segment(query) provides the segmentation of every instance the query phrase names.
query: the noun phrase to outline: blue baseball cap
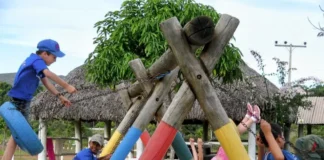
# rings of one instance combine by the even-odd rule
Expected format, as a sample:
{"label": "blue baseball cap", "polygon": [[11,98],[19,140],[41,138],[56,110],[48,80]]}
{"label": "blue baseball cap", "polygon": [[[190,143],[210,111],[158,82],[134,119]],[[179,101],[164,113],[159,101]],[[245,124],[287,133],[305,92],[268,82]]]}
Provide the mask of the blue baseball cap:
{"label": "blue baseball cap", "polygon": [[60,51],[60,49],[59,44],[55,41],[51,39],[47,39],[40,41],[37,46],[38,49],[42,51],[47,51],[56,56],[57,57],[64,57],[65,55],[64,53]]}

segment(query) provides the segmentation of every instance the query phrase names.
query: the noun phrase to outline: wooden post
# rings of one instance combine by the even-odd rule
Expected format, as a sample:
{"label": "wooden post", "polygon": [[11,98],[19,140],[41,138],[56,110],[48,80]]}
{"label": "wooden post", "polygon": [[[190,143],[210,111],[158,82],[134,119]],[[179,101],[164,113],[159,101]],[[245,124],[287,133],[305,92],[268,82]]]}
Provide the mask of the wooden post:
{"label": "wooden post", "polygon": [[74,120],[75,128],[75,138],[78,140],[75,140],[75,145],[76,143],[75,148],[75,153],[77,153],[81,151],[82,147],[82,136],[81,125],[81,121],[79,120],[75,121]]}
{"label": "wooden post", "polygon": [[[135,101],[126,114],[124,118],[120,124],[118,126],[112,137],[106,146],[104,147],[100,157],[113,153],[122,138],[127,132],[127,131],[133,123],[134,122],[146,101],[147,100],[143,96],[139,96]],[[136,59],[129,62],[129,63],[136,76],[137,79],[147,79],[148,75],[146,74],[146,70],[143,63],[142,63],[140,59]],[[142,90],[144,94],[148,95],[153,86],[150,82],[147,82],[139,84],[142,88],[141,90]],[[129,92],[129,96],[131,95]]]}
{"label": "wooden post", "polygon": [[298,127],[298,138],[301,137],[305,136],[304,135],[303,131],[304,129],[304,124],[299,124]]}
{"label": "wooden post", "polygon": [[41,117],[39,120],[39,127],[40,129],[38,134],[39,138],[40,139],[42,144],[44,148],[42,152],[39,154],[38,155],[38,160],[46,160],[47,158],[47,149],[46,147],[47,143],[46,145],[47,137],[47,130],[46,123]]}
{"label": "wooden post", "polygon": [[[248,157],[239,137],[236,133],[235,129],[230,122],[228,117],[217,96],[215,90],[211,84],[209,80],[209,74],[206,75],[203,67],[192,52],[188,43],[181,29],[181,26],[177,18],[171,18],[161,23],[161,27],[162,31],[172,50],[175,56],[183,74],[196,96],[197,100],[199,101],[200,105],[211,125],[211,126],[222,145],[227,155],[231,159],[237,159],[235,158],[247,159]],[[235,149],[231,149],[231,145],[235,146]],[[224,145],[227,143],[233,143],[230,145]],[[230,132],[225,135],[223,134],[226,132]]]}
{"label": "wooden post", "polygon": [[[214,24],[212,19],[206,16],[199,16],[190,21],[185,25],[183,29],[186,34],[186,36],[191,43],[192,43],[190,47],[193,49],[191,50],[197,50],[199,47],[204,45],[211,41],[215,34],[214,33]],[[162,73],[165,73],[174,69],[177,65],[177,63],[171,49],[168,49],[168,50],[164,52],[160,58],[156,61],[147,69],[147,73],[148,77],[153,77],[158,75]],[[128,89],[129,96],[132,98],[140,93],[140,89],[142,89],[137,85]]]}
{"label": "wooden post", "polygon": [[203,123],[203,141],[206,142],[208,141],[208,125],[209,125],[207,120],[204,120]]}
{"label": "wooden post", "polygon": [[104,138],[108,140],[111,138],[111,120],[106,121],[103,123],[105,123],[104,128]]}
{"label": "wooden post", "polygon": [[[214,89],[209,80],[209,74],[206,75],[203,67],[192,52],[186,38],[185,39],[184,34],[181,29],[181,26],[177,18],[171,18],[161,23],[161,29],[173,52],[184,76],[195,94],[197,99],[207,118],[211,126],[222,145],[227,155],[230,159],[234,159],[239,158],[244,159],[248,159],[247,153],[242,144],[238,135],[235,130],[219,100]],[[233,143],[230,145],[224,145],[227,143]],[[232,145],[236,147],[231,150]],[[229,132],[225,136],[224,132]]]}
{"label": "wooden post", "polygon": [[[169,74],[164,77],[163,80],[158,82],[155,87],[153,92],[145,104],[141,112],[140,112],[132,126],[127,133],[124,139],[121,143],[117,148],[115,152],[111,158],[112,160],[117,159],[125,159],[127,155],[140,137],[140,136],[146,127],[153,118],[156,112],[163,102],[164,99],[167,95],[170,89],[172,81],[175,79],[178,74],[179,68],[180,67],[177,67]],[[142,63],[139,61],[134,61],[131,63]]]}
{"label": "wooden post", "polygon": [[[131,107],[132,103],[132,102],[127,90],[119,90],[118,92],[121,98],[123,105],[123,107],[127,110]],[[116,89],[120,89],[125,87],[127,86],[123,83],[119,84],[116,86]]]}
{"label": "wooden post", "polygon": [[178,67],[174,69],[170,74],[163,78],[163,80],[158,82],[155,87],[153,92],[147,101],[143,108],[138,117],[135,121],[133,125],[133,127],[140,129],[142,131],[144,130],[149,123],[153,118],[155,114],[161,105],[162,105],[163,101],[167,95],[170,90],[171,84],[175,79],[178,74],[179,70],[179,67]]}
{"label": "wooden post", "polygon": [[55,139],[54,142],[54,150],[56,155],[57,153],[56,160],[59,160],[62,156],[59,155],[62,153],[63,143],[64,140],[60,139]]}
{"label": "wooden post", "polygon": [[312,133],[312,124],[307,124],[307,135],[313,134]]}
{"label": "wooden post", "polygon": [[[256,160],[256,138],[254,134],[250,132],[249,131],[248,138],[248,153],[251,160]],[[256,132],[256,124],[254,123],[253,122],[250,128],[255,134]]]}
{"label": "wooden post", "polygon": [[[141,159],[149,159],[153,156],[159,156],[165,154],[168,149],[164,146],[169,146],[172,141],[169,140],[176,134],[176,130],[180,127],[185,117],[190,111],[195,99],[195,96],[186,82],[184,82],[178,91],[164,116],[163,117],[161,122],[156,130],[156,133],[159,129],[160,131],[169,136],[165,139],[161,139],[161,134],[154,134],[151,138],[141,157]],[[213,41],[206,45],[204,51],[200,57],[202,61],[205,65],[209,73],[211,72],[223,52],[223,49],[227,44],[232,37],[239,23],[239,20],[235,18],[225,14],[223,14],[217,24],[215,28],[215,34],[216,36]],[[163,144],[152,143],[156,141],[168,141]]]}

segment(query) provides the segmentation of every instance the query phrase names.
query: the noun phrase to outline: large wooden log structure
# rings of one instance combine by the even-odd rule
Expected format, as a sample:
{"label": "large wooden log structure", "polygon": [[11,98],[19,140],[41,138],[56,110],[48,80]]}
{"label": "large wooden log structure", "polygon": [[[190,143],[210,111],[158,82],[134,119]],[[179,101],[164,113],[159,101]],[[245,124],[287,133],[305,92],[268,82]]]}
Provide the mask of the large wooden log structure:
{"label": "large wooden log structure", "polygon": [[[223,49],[233,35],[239,23],[239,20],[228,15],[222,15],[216,27],[216,38],[206,46],[206,49],[200,57],[209,73],[205,73],[200,65],[193,55],[186,54],[191,52],[183,34],[181,31],[180,25],[175,18],[170,19],[164,22],[161,26],[166,38],[168,41],[186,78],[190,84],[198,99],[213,129],[216,130],[216,136],[221,138],[221,143],[230,159],[242,159],[248,159],[247,154],[237,135],[233,125],[229,121],[225,111],[223,109],[214,91],[210,88],[211,86],[207,76],[213,68],[221,55]],[[180,89],[174,98],[162,120],[148,144],[143,154],[140,159],[146,160],[153,159],[161,159],[166,152],[167,148],[170,144],[177,130],[190,110],[195,98],[195,96],[186,82],[182,84]],[[228,132],[224,135],[224,128]],[[182,57],[184,53],[186,58]],[[189,75],[191,71],[193,74]],[[219,129],[222,131],[218,133]],[[232,137],[229,140],[228,137]],[[164,143],[158,143],[162,141]],[[230,153],[230,148],[232,152]]]}
{"label": "large wooden log structure", "polygon": [[[169,48],[146,72],[144,66],[139,60],[134,60],[130,62],[130,65],[133,70],[135,74],[137,79],[146,79],[150,77],[153,77],[159,74],[167,72],[173,69],[177,66],[176,62],[171,50]],[[204,16],[202,17],[198,17],[187,23],[188,25],[184,29],[186,33],[191,35],[190,38],[192,41],[199,42],[203,45],[211,40],[213,36],[208,35],[200,34],[197,37],[194,33],[195,30],[197,34],[201,32],[210,33],[213,35],[214,31],[213,24],[212,20],[208,17]],[[111,139],[103,150],[101,156],[113,153],[115,149],[119,142],[130,126],[134,121],[142,107],[143,106],[135,106],[133,105],[127,113],[125,117],[113,135]],[[151,82],[145,82],[144,84],[140,82],[135,82],[134,87],[130,87],[127,92],[120,92],[121,96],[125,101],[124,106],[127,107],[132,104],[130,101],[131,98],[137,96],[141,92],[144,96],[148,96],[152,87]],[[149,112],[154,112],[158,109],[162,102],[164,95],[152,108]],[[152,118],[152,116],[144,121],[137,123],[142,126],[146,126]],[[198,31],[195,25],[200,24],[197,22],[202,22]],[[200,47],[198,46],[192,46],[194,51]],[[163,90],[162,89],[155,93],[160,95]],[[210,31],[205,32],[203,28]],[[150,109],[152,107],[148,106],[146,108]],[[152,101],[156,101],[156,97],[155,99]]]}

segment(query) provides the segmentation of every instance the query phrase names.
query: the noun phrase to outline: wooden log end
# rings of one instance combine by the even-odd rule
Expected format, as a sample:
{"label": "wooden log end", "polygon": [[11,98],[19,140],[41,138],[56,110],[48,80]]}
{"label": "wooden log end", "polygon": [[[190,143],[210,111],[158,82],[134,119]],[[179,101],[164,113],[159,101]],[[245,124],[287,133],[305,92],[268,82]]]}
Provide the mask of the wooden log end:
{"label": "wooden log end", "polygon": [[184,31],[190,44],[194,45],[198,45],[201,46],[206,44],[212,40],[214,36],[214,29],[215,25],[213,21],[210,17],[206,16],[200,16],[195,18],[189,22],[184,26]]}

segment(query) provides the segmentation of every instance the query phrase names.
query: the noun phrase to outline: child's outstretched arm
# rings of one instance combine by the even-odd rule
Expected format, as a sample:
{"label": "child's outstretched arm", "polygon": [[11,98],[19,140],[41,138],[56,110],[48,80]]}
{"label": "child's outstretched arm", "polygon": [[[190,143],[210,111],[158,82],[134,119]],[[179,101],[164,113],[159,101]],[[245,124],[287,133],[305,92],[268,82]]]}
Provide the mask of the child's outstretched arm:
{"label": "child's outstretched arm", "polygon": [[52,80],[56,83],[60,85],[62,87],[68,92],[71,93],[75,93],[77,90],[71,85],[70,85],[63,80],[54,73],[47,69],[45,69],[44,71],[43,69],[43,74],[44,72],[45,76]]}
{"label": "child's outstretched arm", "polygon": [[64,104],[66,106],[70,106],[71,104],[71,102],[62,95],[59,95],[59,93],[52,83],[50,82],[49,81],[47,77],[42,78],[41,80],[43,84],[47,89],[48,90],[53,94],[57,96],[63,105]]}
{"label": "child's outstretched arm", "polygon": [[260,127],[262,130],[268,143],[269,147],[269,149],[272,154],[276,160],[284,160],[285,158],[280,147],[279,146],[273,135],[271,131],[271,125],[266,121],[262,119],[260,123]]}
{"label": "child's outstretched arm", "polygon": [[190,141],[190,145],[191,147],[194,160],[198,160],[198,157],[194,142],[194,140],[195,139],[191,138],[188,140]]}

